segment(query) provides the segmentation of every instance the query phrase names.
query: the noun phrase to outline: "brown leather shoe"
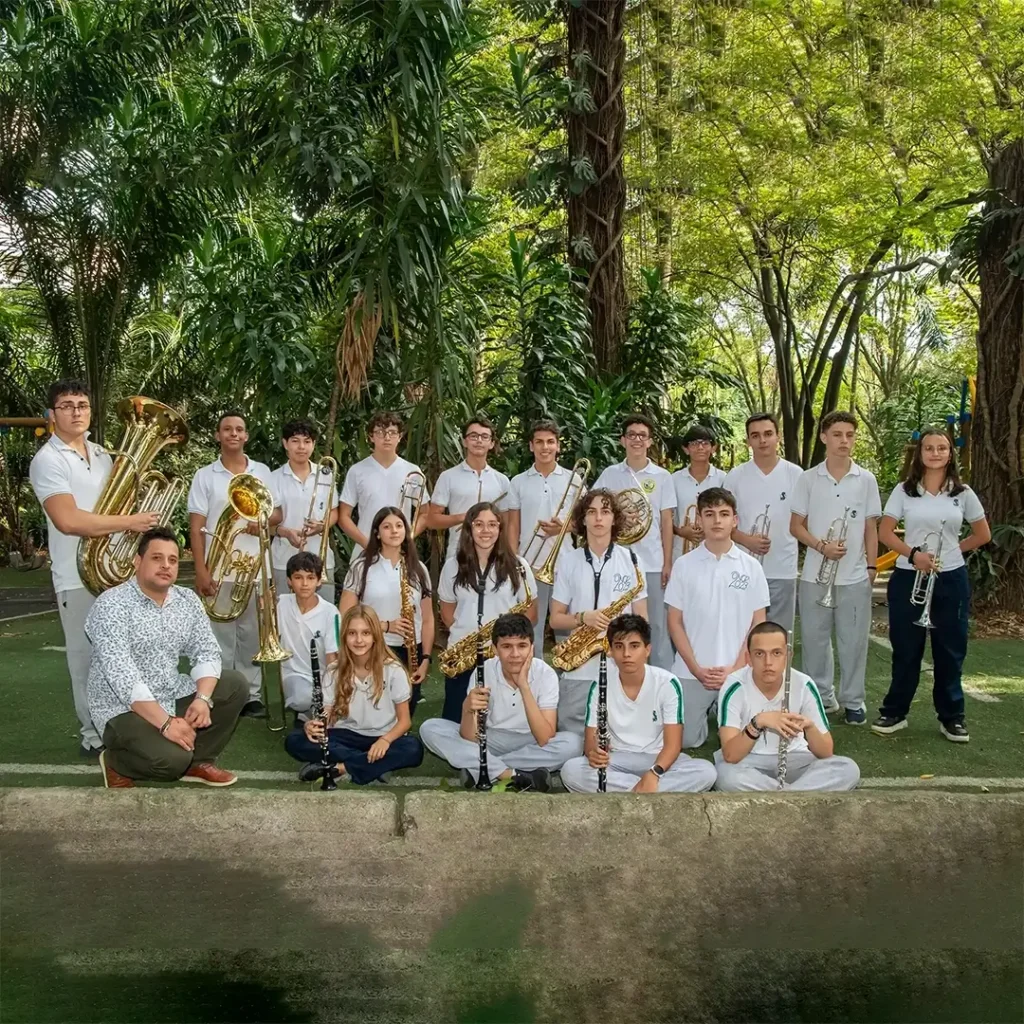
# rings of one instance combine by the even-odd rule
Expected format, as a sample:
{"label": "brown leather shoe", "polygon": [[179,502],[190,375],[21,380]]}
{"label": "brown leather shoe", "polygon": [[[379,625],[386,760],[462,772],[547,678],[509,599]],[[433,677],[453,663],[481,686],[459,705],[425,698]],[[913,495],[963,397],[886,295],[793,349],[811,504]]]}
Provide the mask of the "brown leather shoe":
{"label": "brown leather shoe", "polygon": [[206,763],[192,764],[182,777],[181,782],[195,782],[214,787],[224,787],[232,785],[237,781],[237,775],[217,767],[214,763]]}
{"label": "brown leather shoe", "polygon": [[135,781],[129,777],[121,775],[106,763],[106,750],[102,750],[99,755],[99,762],[103,776],[104,784],[105,788],[109,789],[120,788],[135,788]]}

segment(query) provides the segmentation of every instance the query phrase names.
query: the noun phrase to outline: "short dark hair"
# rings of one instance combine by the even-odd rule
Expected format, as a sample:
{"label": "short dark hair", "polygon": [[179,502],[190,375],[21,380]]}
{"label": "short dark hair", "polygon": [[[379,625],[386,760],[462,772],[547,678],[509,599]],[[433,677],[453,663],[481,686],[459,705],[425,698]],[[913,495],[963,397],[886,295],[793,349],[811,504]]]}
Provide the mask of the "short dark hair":
{"label": "short dark hair", "polygon": [[543,418],[533,422],[530,427],[529,432],[529,440],[533,441],[537,432],[548,432],[554,434],[558,439],[561,434],[561,429],[556,421],[550,418]]}
{"label": "short dark hair", "polygon": [[789,633],[782,625],[770,620],[766,620],[754,626],[748,633],[746,645],[748,650],[751,650],[753,636],[778,633],[783,635],[788,644],[789,641]]}
{"label": "short dark hair", "polygon": [[155,541],[165,541],[173,543],[180,552],[180,544],[176,534],[169,526],[157,526],[142,534],[138,542],[137,551],[138,557],[143,557],[151,543]]}
{"label": "short dark hair", "polygon": [[219,417],[217,423],[217,429],[219,430],[225,418],[239,418],[247,425],[247,420],[245,415],[240,409],[234,408],[222,412]]}
{"label": "short dark hair", "polygon": [[498,616],[493,625],[491,635],[491,643],[496,646],[500,639],[528,639],[533,642],[534,636],[534,626],[525,615],[518,613],[507,613]]}
{"label": "short dark hair", "polygon": [[724,504],[730,507],[735,514],[737,510],[737,504],[733,493],[724,487],[711,487],[698,494],[696,503],[698,514],[706,509]]}
{"label": "short dark hair", "polygon": [[286,576],[290,578],[294,574],[301,571],[309,572],[319,577],[322,571],[322,563],[319,557],[312,552],[300,551],[290,557],[286,564]]}
{"label": "short dark hair", "polygon": [[634,413],[625,417],[622,422],[621,435],[624,436],[631,425],[642,425],[648,428],[652,438],[655,433],[655,427],[653,421],[644,414]]}
{"label": "short dark hair", "polygon": [[778,434],[779,429],[779,425],[777,417],[773,413],[765,412],[757,412],[747,417],[745,424],[745,433],[749,433],[749,428],[753,423],[761,421],[770,421]]}
{"label": "short dark hair", "polygon": [[820,424],[819,432],[826,432],[834,425],[840,423],[845,423],[851,425],[856,429],[860,426],[857,418],[852,412],[844,410],[836,410],[829,413],[822,418]]}
{"label": "short dark hair", "polygon": [[91,393],[85,381],[77,378],[66,378],[54,382],[50,387],[48,393],[48,408],[53,409],[57,400],[65,395],[70,395],[74,396],[81,395],[91,400]]}
{"label": "short dark hair", "polygon": [[404,435],[404,423],[400,415],[393,411],[386,410],[375,413],[367,423],[366,427],[368,436],[372,436],[375,430],[391,427],[397,428]]}
{"label": "short dark hair", "polygon": [[646,646],[651,646],[651,629],[648,620],[638,614],[622,614],[611,621],[607,628],[607,638],[610,647],[619,636],[623,637],[632,633],[638,634]]}
{"label": "short dark hair", "polygon": [[585,493],[581,499],[577,501],[572,511],[571,529],[576,536],[585,539],[586,533],[586,513],[594,501],[608,501],[613,511],[613,522],[611,536],[613,542],[617,540],[625,524],[625,515],[615,493],[607,488],[595,488]]}
{"label": "short dark hair", "polygon": [[491,431],[492,437],[496,437],[496,430],[491,420],[484,414],[478,414],[467,419],[462,428],[462,437],[464,438],[469,431],[470,426],[476,425],[487,428]]}
{"label": "short dark hair", "polygon": [[295,436],[303,436],[307,437],[314,442],[317,440],[317,433],[316,428],[311,420],[303,418],[287,421],[282,428],[282,439],[285,440]]}
{"label": "short dark hair", "polygon": [[713,446],[717,444],[717,440],[713,431],[709,428],[701,424],[693,424],[687,430],[683,436],[681,442],[682,446],[684,447],[694,441],[703,440],[710,442]]}

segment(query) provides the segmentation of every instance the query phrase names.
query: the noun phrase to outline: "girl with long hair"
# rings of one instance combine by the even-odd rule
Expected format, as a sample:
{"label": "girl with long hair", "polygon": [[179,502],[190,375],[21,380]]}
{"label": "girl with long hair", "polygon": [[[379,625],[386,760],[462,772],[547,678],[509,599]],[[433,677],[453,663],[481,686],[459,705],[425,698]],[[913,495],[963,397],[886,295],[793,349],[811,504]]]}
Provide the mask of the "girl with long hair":
{"label": "girl with long hair", "polygon": [[[934,670],[933,701],[942,735],[954,742],[969,742],[960,672],[967,650],[970,598],[970,586],[963,554],[987,543],[992,535],[981,503],[973,490],[962,482],[957,467],[953,442],[945,428],[924,429],[915,447],[907,479],[895,487],[886,504],[878,530],[879,540],[900,554],[888,584],[889,637],[892,650],[892,682],[871,731],[887,736],[907,727],[909,708],[918,686],[926,640],[930,632]],[[928,575],[935,572],[930,608],[931,630],[918,624]],[[901,519],[905,527],[902,539],[894,533]],[[962,540],[961,533],[965,520],[971,529]]]}
{"label": "girl with long hair", "polygon": [[[531,622],[535,622],[537,585],[529,565],[510,548],[503,518],[493,502],[478,502],[467,511],[455,556],[444,564],[438,584],[441,618],[449,630],[448,644],[452,645],[525,600],[528,591],[532,599],[525,613]],[[443,718],[459,723],[468,684],[475,668],[471,668],[446,679]]]}
{"label": "girl with long hair", "polygon": [[[343,615],[358,604],[365,604],[373,608],[383,625],[385,642],[408,671],[410,664],[410,645],[416,645],[417,669],[409,673],[412,687],[409,712],[413,715],[431,664],[434,635],[434,619],[429,578],[426,568],[419,559],[406,518],[398,507],[386,506],[377,512],[367,536],[367,548],[352,563],[346,577],[339,608]],[[402,616],[402,580],[403,574],[411,591],[413,611],[412,620]]]}
{"label": "girl with long hair", "polygon": [[[388,648],[378,616],[369,605],[358,604],[348,610],[341,621],[338,660],[323,678],[324,702],[329,754],[339,774],[347,773],[354,783],[362,785],[380,778],[387,772],[421,765],[424,750],[418,738],[410,734],[411,718],[409,707],[411,688],[407,673]],[[321,751],[320,742],[326,723],[311,718],[289,733],[285,743],[286,751],[304,764],[299,773],[299,781],[311,781],[319,777]]]}

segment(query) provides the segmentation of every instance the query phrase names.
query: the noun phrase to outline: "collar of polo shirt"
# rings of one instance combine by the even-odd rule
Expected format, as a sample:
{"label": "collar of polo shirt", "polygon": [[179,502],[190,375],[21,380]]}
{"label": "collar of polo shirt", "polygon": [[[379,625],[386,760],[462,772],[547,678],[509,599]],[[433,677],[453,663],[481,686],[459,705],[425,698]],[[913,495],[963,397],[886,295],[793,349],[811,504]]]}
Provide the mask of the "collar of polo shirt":
{"label": "collar of polo shirt", "polygon": [[721,558],[739,559],[742,556],[738,545],[733,541],[731,547],[720,556],[716,556],[714,552],[707,548],[706,543],[701,543],[696,550],[702,553],[704,559],[713,559],[717,561]]}
{"label": "collar of polo shirt", "polygon": [[[222,461],[222,456],[219,455],[212,465],[215,472],[222,472],[233,476],[238,475],[226,467]],[[246,462],[246,468],[241,472],[247,472],[252,460],[246,455],[244,455]]]}
{"label": "collar of polo shirt", "polygon": [[[283,475],[287,475],[299,482],[302,483],[291,468],[290,463],[286,461],[282,466],[282,471]],[[316,464],[311,459],[308,464],[311,472],[316,471]]]}
{"label": "collar of polo shirt", "polygon": [[653,464],[652,460],[648,457],[646,465],[640,469],[633,469],[628,464],[628,460],[623,460],[619,463],[619,467],[625,471],[640,474],[649,472]]}
{"label": "collar of polo shirt", "polygon": [[[857,463],[851,459],[851,466],[849,471],[846,475],[859,476],[861,473],[861,469]],[[831,476],[828,470],[826,461],[824,460],[818,465],[818,475],[823,476]]]}
{"label": "collar of polo shirt", "polygon": [[[474,475],[478,475],[478,471],[469,466],[468,462],[465,459],[460,463],[458,468],[466,470]],[[493,471],[493,467],[488,463],[479,473],[485,473],[489,471]]]}
{"label": "collar of polo shirt", "polygon": [[[49,439],[50,443],[58,450],[69,451],[79,455],[78,450],[59,437],[56,433],[52,433]],[[83,443],[94,453],[100,453],[104,451],[101,445],[90,441],[91,431],[86,431],[82,436]]]}

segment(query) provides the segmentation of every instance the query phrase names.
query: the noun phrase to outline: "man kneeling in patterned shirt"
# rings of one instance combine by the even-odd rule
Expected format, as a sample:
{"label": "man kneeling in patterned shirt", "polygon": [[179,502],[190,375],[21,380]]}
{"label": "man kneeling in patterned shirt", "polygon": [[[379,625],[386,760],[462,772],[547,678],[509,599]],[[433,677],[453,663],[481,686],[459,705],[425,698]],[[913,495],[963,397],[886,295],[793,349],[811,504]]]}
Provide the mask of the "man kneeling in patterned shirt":
{"label": "man kneeling in patterned shirt", "polygon": [[[221,652],[200,597],[192,591],[175,585],[179,566],[179,546],[173,531],[160,527],[145,532],[138,541],[134,578],[99,595],[88,615],[84,629],[94,648],[87,688],[92,719],[105,744],[99,759],[106,788],[133,788],[135,780],[185,781],[220,787],[234,784],[238,777],[213,763],[229,740],[248,695],[248,681],[238,671],[221,672]],[[191,663],[191,676],[178,673],[178,662],[185,655]]]}

